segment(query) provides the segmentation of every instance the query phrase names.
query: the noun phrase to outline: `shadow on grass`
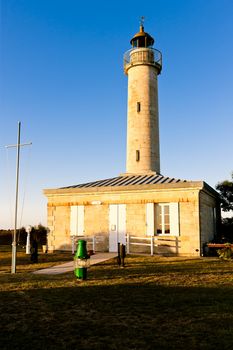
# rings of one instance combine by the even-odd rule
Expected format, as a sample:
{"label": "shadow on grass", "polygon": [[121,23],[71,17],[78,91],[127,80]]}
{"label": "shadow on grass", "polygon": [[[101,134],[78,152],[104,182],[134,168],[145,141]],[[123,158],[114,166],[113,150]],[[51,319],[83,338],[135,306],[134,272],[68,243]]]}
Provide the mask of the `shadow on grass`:
{"label": "shadow on grass", "polygon": [[[24,273],[13,275],[0,275],[0,312],[1,316],[0,335],[1,349],[119,349],[188,349],[233,349],[233,281],[231,275],[232,264],[222,263],[218,260],[170,259],[164,259],[158,262],[154,257],[150,258],[130,257],[126,259],[127,267],[123,269],[117,267],[115,259],[92,267],[88,273],[88,281],[76,281],[72,272],[67,274],[49,276]],[[222,283],[231,278],[231,283],[228,287]]]}
{"label": "shadow on grass", "polygon": [[233,297],[232,288],[174,287],[159,286],[155,284],[145,285],[130,284],[102,286],[84,284],[76,282],[75,286],[47,289],[26,290],[0,293],[1,302],[0,306],[1,316],[1,325],[0,329],[1,349],[68,349],[72,348],[81,349],[187,349],[187,344],[189,349],[231,349],[233,345],[232,333],[233,329]]}
{"label": "shadow on grass", "polygon": [[[164,259],[159,261],[153,257],[148,260],[146,258],[142,259],[135,257],[126,258],[126,264],[125,269],[118,269],[115,259],[95,266],[94,275],[95,279],[112,279],[123,276],[124,277],[138,277],[142,276],[143,278],[163,275],[164,277],[168,276],[168,280],[172,276],[178,277],[182,279],[182,275],[185,284],[185,279],[192,277],[196,279],[200,278],[205,279],[207,284],[209,276],[215,278],[218,274],[221,280],[226,282],[229,278],[233,283],[233,276],[232,272],[233,268],[233,262],[223,262],[218,259],[188,259],[174,260],[170,259],[169,262]],[[93,267],[90,270],[91,273]]]}

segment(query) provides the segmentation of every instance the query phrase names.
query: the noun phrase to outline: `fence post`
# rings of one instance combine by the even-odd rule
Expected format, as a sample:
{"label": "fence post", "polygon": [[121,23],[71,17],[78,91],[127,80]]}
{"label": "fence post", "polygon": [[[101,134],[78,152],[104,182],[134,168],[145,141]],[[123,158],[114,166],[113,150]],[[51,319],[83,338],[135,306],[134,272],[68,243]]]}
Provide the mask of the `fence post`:
{"label": "fence post", "polygon": [[74,255],[75,251],[75,236],[73,235],[72,234],[71,239],[72,251],[72,255]]}
{"label": "fence post", "polygon": [[131,235],[127,234],[127,254],[131,253],[130,252],[130,236]]}
{"label": "fence post", "polygon": [[151,256],[153,256],[154,246],[154,236],[151,236]]}

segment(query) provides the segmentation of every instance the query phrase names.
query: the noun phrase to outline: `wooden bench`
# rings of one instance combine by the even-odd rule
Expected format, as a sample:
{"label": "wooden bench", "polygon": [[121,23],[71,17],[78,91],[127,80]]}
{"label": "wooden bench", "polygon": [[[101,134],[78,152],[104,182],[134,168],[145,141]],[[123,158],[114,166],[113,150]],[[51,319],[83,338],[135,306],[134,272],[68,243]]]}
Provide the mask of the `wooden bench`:
{"label": "wooden bench", "polygon": [[233,244],[224,243],[208,243],[207,246],[209,248],[226,248],[226,244],[227,244],[227,247],[229,247],[233,248]]}

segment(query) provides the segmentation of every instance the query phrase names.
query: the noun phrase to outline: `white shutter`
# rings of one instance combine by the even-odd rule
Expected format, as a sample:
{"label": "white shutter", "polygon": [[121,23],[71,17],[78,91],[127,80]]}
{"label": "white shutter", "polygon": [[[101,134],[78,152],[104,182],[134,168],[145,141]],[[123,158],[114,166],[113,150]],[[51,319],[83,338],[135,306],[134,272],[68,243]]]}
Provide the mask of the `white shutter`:
{"label": "white shutter", "polygon": [[77,218],[78,224],[77,231],[77,235],[80,236],[84,235],[84,207],[85,206],[81,205],[79,206],[78,207],[78,220]]}
{"label": "white shutter", "polygon": [[84,234],[84,206],[82,205],[80,206],[71,206],[70,219],[70,235],[78,235],[80,236]]}
{"label": "white shutter", "polygon": [[155,227],[154,222],[154,203],[147,203],[146,206],[146,235],[150,236],[154,236],[154,231]]}
{"label": "white shutter", "polygon": [[71,206],[70,209],[71,209],[70,214],[70,235],[77,235],[78,233],[78,206]]}
{"label": "white shutter", "polygon": [[117,252],[118,235],[117,232],[117,222],[118,206],[115,204],[111,204],[113,205],[109,205],[109,252]]}
{"label": "white shutter", "polygon": [[124,204],[119,204],[118,207],[118,241],[123,244],[126,244],[126,237],[125,239],[126,233],[126,205]]}
{"label": "white shutter", "polygon": [[169,208],[170,206],[170,234],[173,235],[179,236],[180,230],[179,213],[179,203],[170,203]]}

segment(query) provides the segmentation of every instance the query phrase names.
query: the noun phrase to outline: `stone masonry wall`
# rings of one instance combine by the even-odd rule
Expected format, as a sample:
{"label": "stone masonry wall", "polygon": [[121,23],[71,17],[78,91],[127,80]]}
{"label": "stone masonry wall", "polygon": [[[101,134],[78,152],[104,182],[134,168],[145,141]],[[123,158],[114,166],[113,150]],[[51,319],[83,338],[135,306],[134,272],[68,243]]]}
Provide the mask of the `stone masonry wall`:
{"label": "stone masonry wall", "polygon": [[180,209],[180,235],[179,239],[180,241],[179,246],[180,244],[179,254],[182,255],[200,256],[200,236],[199,231],[200,233],[199,220],[199,208],[198,193],[194,201],[181,202],[179,205]]}
{"label": "stone masonry wall", "polygon": [[127,204],[126,209],[126,223],[127,233],[131,235],[138,236],[146,235],[146,213],[145,204]]}
{"label": "stone masonry wall", "polygon": [[[160,254],[200,255],[200,236],[199,213],[199,190],[190,189],[170,190],[152,190],[143,191],[114,191],[98,193],[68,193],[64,195],[55,194],[49,197],[48,210],[48,224],[50,228],[49,241],[49,249],[70,249],[70,205],[84,205],[85,229],[85,235],[90,236],[96,235],[101,237],[97,246],[97,250],[108,250],[109,223],[109,204],[126,204],[126,225],[127,233],[135,235],[142,236],[146,234],[146,203],[152,202],[157,203],[164,203],[179,202],[180,230],[180,237],[175,237],[171,236],[167,237],[159,237],[159,241],[163,240],[163,246],[158,247],[156,252]],[[101,205],[91,205],[92,200],[101,202]]]}
{"label": "stone masonry wall", "polygon": [[200,222],[201,230],[200,228],[201,234],[201,247],[203,250],[203,244],[206,243],[210,242],[214,237],[216,233],[217,226],[217,222],[219,218],[219,204],[217,199],[201,190],[200,195]]}
{"label": "stone masonry wall", "polygon": [[48,214],[50,214],[48,217],[48,226],[49,230],[48,239],[48,250],[52,252],[52,251],[57,250],[71,250],[70,229],[70,208],[66,206],[60,206],[56,207],[48,207]]}
{"label": "stone masonry wall", "polygon": [[[127,134],[127,167],[126,171],[129,173],[140,173],[153,171],[160,172],[159,138],[158,117],[158,102],[157,71],[155,67],[148,65],[136,65],[128,70],[128,101]],[[138,162],[136,159],[136,149],[141,153]],[[137,111],[137,103],[140,103],[140,111]]]}
{"label": "stone masonry wall", "polygon": [[108,235],[109,229],[108,219],[109,213],[109,206],[107,205],[87,205],[84,209],[84,220],[85,236],[91,236],[95,235],[96,237],[96,246],[95,250],[98,251],[107,251],[108,249],[109,233]]}

